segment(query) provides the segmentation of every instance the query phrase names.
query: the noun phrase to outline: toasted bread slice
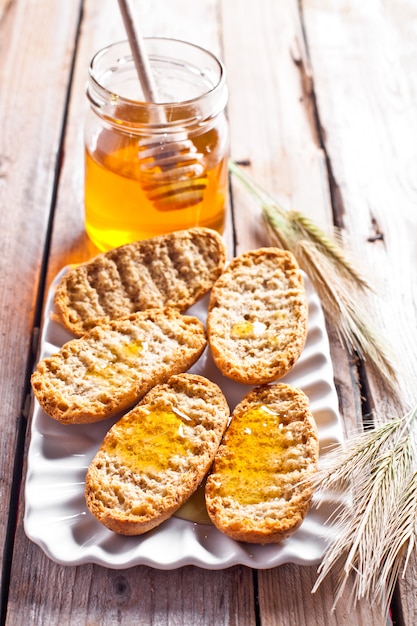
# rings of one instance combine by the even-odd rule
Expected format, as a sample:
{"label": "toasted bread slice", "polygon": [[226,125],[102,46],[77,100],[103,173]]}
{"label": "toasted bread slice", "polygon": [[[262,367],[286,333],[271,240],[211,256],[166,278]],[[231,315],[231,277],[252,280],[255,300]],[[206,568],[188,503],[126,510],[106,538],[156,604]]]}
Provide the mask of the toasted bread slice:
{"label": "toasted bread slice", "polygon": [[309,408],[309,400],[301,390],[284,384],[260,386],[251,391],[234,410],[230,425],[217,452],[211,473],[206,481],[205,494],[208,514],[216,527],[225,534],[238,541],[263,544],[279,542],[288,537],[300,526],[307,513],[311,503],[312,487],[308,480],[317,470],[319,448],[316,424]]}
{"label": "toasted bread slice", "polygon": [[111,530],[124,535],[139,535],[157,526],[170,517],[192,494],[202,481],[212,462],[229,418],[229,407],[219,387],[205,378],[197,375],[181,374],[169,379],[167,383],[154,387],[137,406],[118,421],[109,431],[87,472],[85,490],[86,502],[91,513],[105,526]]}
{"label": "toasted bread slice", "polygon": [[182,315],[173,309],[152,309],[110,322],[106,325],[95,327],[81,338],[68,341],[59,352],[39,362],[31,378],[32,389],[43,410],[54,419],[67,424],[96,422],[115,415],[128,409],[142,397],[155,385],[166,381],[170,376],[187,370],[200,356],[206,345],[205,328],[196,317]]}
{"label": "toasted bread slice", "polygon": [[233,259],[211,290],[207,323],[208,339],[212,355],[217,366],[224,375],[238,382],[256,385],[274,381],[288,373],[300,356],[306,341],[308,309],[302,274],[295,258],[290,252],[276,248],[261,248],[243,254]]}
{"label": "toasted bread slice", "polygon": [[172,307],[183,313],[207,292],[223,270],[226,258],[226,250],[222,237],[215,231],[205,228],[192,228],[125,245],[101,254],[89,261],[71,269],[57,285],[54,298],[56,320],[78,337],[98,324],[150,308]]}

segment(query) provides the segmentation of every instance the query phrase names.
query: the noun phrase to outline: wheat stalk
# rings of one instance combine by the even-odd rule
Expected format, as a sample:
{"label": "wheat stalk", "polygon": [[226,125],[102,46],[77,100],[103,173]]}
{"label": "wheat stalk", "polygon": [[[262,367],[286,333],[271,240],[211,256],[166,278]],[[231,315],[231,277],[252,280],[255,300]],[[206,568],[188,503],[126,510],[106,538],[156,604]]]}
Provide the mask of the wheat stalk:
{"label": "wheat stalk", "polygon": [[300,266],[310,278],[321,301],[327,321],[337,332],[340,339],[347,348],[350,354],[358,354],[360,358],[368,362],[394,394],[397,386],[397,374],[398,368],[394,361],[390,348],[375,329],[366,312],[363,303],[366,294],[371,288],[369,283],[356,266],[343,244],[340,232],[336,229],[329,235],[321,230],[314,222],[300,212],[286,209],[279,205],[275,198],[263,190],[241,167],[230,161],[229,169],[260,204],[266,229],[275,245],[289,250],[295,255]]}
{"label": "wheat stalk", "polygon": [[338,493],[349,484],[351,492],[351,506],[340,505],[333,515],[331,520],[336,538],[328,547],[318,570],[318,578],[313,589],[314,593],[333,568],[339,566],[339,581],[334,603],[336,606],[351,575],[354,579],[353,593],[355,601],[365,598],[372,602],[378,602],[387,610],[401,569],[405,570],[409,556],[416,543],[417,535],[417,463],[414,438],[412,428],[417,416],[417,406],[401,418],[393,419],[372,430],[358,434],[323,457],[324,465],[314,479],[316,505],[329,498],[329,492]]}

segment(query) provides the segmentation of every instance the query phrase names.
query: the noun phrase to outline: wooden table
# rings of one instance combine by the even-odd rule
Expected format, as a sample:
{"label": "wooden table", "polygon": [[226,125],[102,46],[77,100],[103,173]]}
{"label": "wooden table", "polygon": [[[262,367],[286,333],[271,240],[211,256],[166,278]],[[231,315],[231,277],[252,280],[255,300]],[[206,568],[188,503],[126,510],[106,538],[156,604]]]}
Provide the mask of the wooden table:
{"label": "wooden table", "polygon": [[[45,293],[58,270],[67,264],[88,259],[97,252],[86,237],[83,224],[83,121],[87,106],[85,95],[86,71],[92,54],[105,45],[124,37],[116,0],[0,0],[0,128],[1,358],[0,537],[2,569],[1,623],[9,626],[142,625],[177,624],[299,626],[343,625],[380,626],[387,622],[378,607],[364,601],[351,608],[348,589],[331,613],[337,576],[329,576],[314,596],[310,593],[316,578],[316,567],[301,567],[291,564],[260,572],[241,566],[215,572],[192,567],[163,571],[143,566],[118,571],[89,564],[70,568],[53,563],[26,537],[23,528],[23,494],[31,408],[29,376],[34,364]],[[416,315],[417,167],[417,6],[414,0],[239,0],[144,0],[138,3],[145,34],[184,38],[211,49],[223,58],[228,74],[232,159],[249,162],[248,170],[260,184],[321,224],[339,224],[376,289],[369,308],[383,335],[388,336],[411,377],[410,402],[416,399],[417,353]],[[336,386],[347,434],[358,428],[366,412],[385,403],[390,415],[390,402],[366,365],[351,361],[329,327]],[[266,241],[258,210],[238,183],[233,179],[226,240],[234,254],[259,246]],[[417,616],[417,562],[413,554],[405,578],[399,581],[392,610],[395,624],[414,626]]]}

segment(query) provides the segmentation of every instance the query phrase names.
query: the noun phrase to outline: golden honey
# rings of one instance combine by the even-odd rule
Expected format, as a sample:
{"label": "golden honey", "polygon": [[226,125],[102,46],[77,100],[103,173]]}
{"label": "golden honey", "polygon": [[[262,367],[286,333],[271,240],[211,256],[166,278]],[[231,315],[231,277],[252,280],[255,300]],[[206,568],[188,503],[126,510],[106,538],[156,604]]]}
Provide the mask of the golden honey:
{"label": "golden honey", "polygon": [[[110,381],[116,370],[115,363],[126,364],[133,366],[137,361],[143,351],[148,349],[148,343],[145,341],[135,340],[120,346],[113,346],[109,349],[109,353],[100,355],[102,359],[92,367],[88,368],[85,373],[86,378],[94,377]],[[101,367],[102,363],[106,364]]]}
{"label": "golden honey", "polygon": [[191,496],[176,512],[173,516],[200,524],[212,525],[212,523],[206,509],[205,498],[205,480]]}
{"label": "golden honey", "polygon": [[151,407],[149,411],[142,411],[139,418],[124,421],[120,420],[120,428],[114,426],[111,444],[109,441],[109,447],[125,466],[135,473],[151,472],[163,472],[169,468],[171,461],[175,464],[175,457],[185,457],[193,453],[193,445],[189,438],[185,437],[183,431],[184,420],[175,412],[157,407]]}
{"label": "golden honey", "polygon": [[245,414],[233,419],[228,430],[227,437],[233,439],[233,454],[219,458],[216,462],[216,472],[221,473],[222,477],[218,495],[226,497],[232,493],[237,501],[243,505],[255,504],[264,500],[267,494],[277,490],[274,474],[281,472],[281,461],[282,453],[285,446],[286,428],[279,415],[273,412],[266,407],[260,405],[248,410]]}
{"label": "golden honey", "polygon": [[252,321],[244,320],[243,321],[237,322],[232,325],[231,331],[231,335],[232,339],[253,339],[259,337],[265,333],[267,326],[262,322],[256,320]]}
{"label": "golden honey", "polygon": [[85,176],[84,187],[85,225],[88,236],[101,251],[137,240],[196,226],[213,228],[221,233],[224,229],[228,189],[227,165],[228,155],[228,127],[225,115],[227,95],[223,66],[214,55],[196,46],[175,40],[150,38],[146,42],[160,97],[159,103],[147,103],[143,97],[127,42],[114,44],[96,54],[91,64],[87,93],[91,106],[85,125]]}
{"label": "golden honey", "polygon": [[150,200],[142,186],[134,155],[136,145],[132,143],[129,147],[109,154],[90,154],[86,149],[85,160],[85,220],[86,230],[90,238],[100,250],[104,250],[137,240],[152,237],[159,234],[196,226],[203,226],[215,229],[221,233],[224,227],[227,192],[227,161],[225,157],[206,172],[207,183],[202,201],[189,207],[162,211],[158,209],[158,204]]}

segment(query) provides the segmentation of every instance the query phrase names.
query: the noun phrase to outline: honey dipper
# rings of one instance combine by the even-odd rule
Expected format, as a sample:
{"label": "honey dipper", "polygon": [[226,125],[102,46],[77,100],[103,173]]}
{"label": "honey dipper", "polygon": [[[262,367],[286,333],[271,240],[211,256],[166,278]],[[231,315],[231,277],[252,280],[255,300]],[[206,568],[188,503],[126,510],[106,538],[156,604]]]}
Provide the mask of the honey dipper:
{"label": "honey dipper", "polygon": [[[158,210],[163,211],[175,210],[189,207],[201,203],[207,183],[207,178],[204,171],[204,157],[189,138],[187,132],[181,131],[170,134],[168,140],[166,133],[162,138],[152,137],[139,140],[139,168],[143,176],[142,186],[150,200]],[[129,0],[118,0],[119,6],[135,66],[142,89],[147,102],[156,104],[160,103],[149,60],[145,48],[144,40],[138,27],[137,21]],[[155,107],[157,123],[163,125],[167,122],[163,109]]]}

